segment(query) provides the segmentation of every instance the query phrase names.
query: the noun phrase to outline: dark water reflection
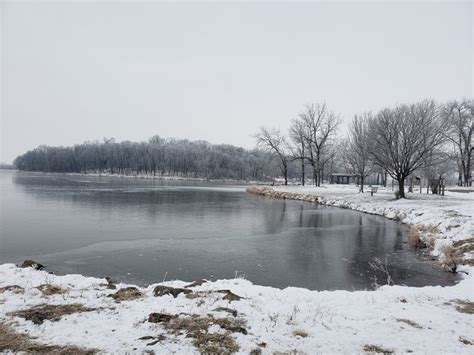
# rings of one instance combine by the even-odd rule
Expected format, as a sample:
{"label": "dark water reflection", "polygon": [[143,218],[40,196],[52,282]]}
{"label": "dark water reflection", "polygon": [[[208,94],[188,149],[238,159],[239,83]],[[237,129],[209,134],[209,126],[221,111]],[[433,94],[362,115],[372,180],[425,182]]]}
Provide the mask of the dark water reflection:
{"label": "dark water reflection", "polygon": [[451,284],[455,282],[454,276],[439,271],[432,264],[408,251],[404,226],[393,221],[344,209],[324,207],[302,202],[266,199],[244,193],[246,187],[233,185],[120,178],[51,175],[0,171],[0,262],[19,262],[29,257],[46,264],[50,270],[60,273],[80,273],[93,276],[111,276],[122,281],[144,284],[170,279],[193,280],[199,278],[216,279],[243,276],[255,283],[277,287],[298,286],[314,289],[369,289],[375,275],[382,284],[385,277],[369,267],[368,263],[377,257],[387,263],[395,283],[408,285]]}

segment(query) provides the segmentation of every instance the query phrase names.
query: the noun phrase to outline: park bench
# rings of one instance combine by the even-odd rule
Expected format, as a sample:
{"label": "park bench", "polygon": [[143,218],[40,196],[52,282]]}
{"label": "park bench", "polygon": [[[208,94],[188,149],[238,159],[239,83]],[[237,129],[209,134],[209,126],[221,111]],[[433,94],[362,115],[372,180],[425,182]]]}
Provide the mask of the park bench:
{"label": "park bench", "polygon": [[370,187],[370,192],[372,197],[374,193],[377,193],[378,189],[378,187]]}

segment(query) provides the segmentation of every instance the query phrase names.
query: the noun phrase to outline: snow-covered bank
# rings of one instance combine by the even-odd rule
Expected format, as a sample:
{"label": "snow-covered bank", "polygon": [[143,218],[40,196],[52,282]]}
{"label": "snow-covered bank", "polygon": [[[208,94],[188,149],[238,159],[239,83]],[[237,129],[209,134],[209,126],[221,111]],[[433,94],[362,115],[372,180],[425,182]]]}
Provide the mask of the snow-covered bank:
{"label": "snow-covered bank", "polygon": [[269,197],[302,200],[329,206],[347,208],[367,213],[379,215],[418,227],[422,238],[433,247],[432,254],[440,257],[442,262],[444,257],[443,252],[443,247],[454,245],[461,254],[464,263],[474,265],[474,231],[473,227],[474,205],[474,193],[446,192],[446,196],[441,196],[422,193],[407,193],[407,199],[396,200],[390,188],[379,188],[373,196],[368,192],[358,194],[358,188],[353,185],[326,185],[321,187],[307,186],[254,186],[248,188],[248,192]]}
{"label": "snow-covered bank", "polygon": [[[163,289],[155,289],[156,285],[124,292],[125,300],[108,296],[130,285],[118,285],[112,290],[106,280],[75,275],[58,276],[28,268],[19,268],[12,264],[0,265],[0,322],[20,333],[27,333],[38,342],[57,346],[72,345],[98,350],[107,353],[140,353],[146,350],[158,353],[195,353],[211,349],[221,352],[228,350],[244,354],[284,352],[309,353],[361,353],[365,351],[383,349],[397,353],[472,353],[474,319],[472,315],[474,298],[473,278],[468,276],[455,286],[414,288],[397,286],[384,286],[375,291],[343,291],[321,292],[296,288],[278,289],[253,285],[248,281],[239,279],[208,282],[187,288],[175,297]],[[57,316],[52,320],[38,318],[38,311],[32,315],[31,307],[42,304],[55,305],[74,305],[75,313]],[[161,284],[176,287],[184,287],[187,283],[176,281]]]}

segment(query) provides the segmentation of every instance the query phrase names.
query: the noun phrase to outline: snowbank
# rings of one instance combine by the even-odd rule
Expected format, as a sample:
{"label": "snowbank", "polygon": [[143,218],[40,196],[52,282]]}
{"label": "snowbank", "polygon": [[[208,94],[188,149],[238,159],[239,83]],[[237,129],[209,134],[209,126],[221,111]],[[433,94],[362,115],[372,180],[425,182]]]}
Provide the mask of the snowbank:
{"label": "snowbank", "polygon": [[[447,191],[445,196],[441,196],[422,193],[407,193],[407,199],[396,200],[393,191],[389,188],[383,188],[379,187],[377,192],[372,197],[369,192],[359,193],[357,187],[353,185],[326,185],[321,187],[307,186],[279,186],[275,187],[263,186],[251,186],[247,191],[251,193],[277,198],[286,198],[314,202],[324,205],[351,209],[367,213],[379,215],[413,225],[425,226],[430,230],[429,237],[433,238],[433,255],[441,256],[442,246],[455,244],[464,246],[464,262],[473,265],[474,259],[474,240],[468,240],[474,237],[473,221],[474,211],[474,193],[451,192]],[[468,245],[462,244],[462,241],[469,241]]]}
{"label": "snowbank", "polygon": [[[216,336],[229,336],[238,346],[238,353],[247,354],[254,350],[253,354],[296,351],[302,353],[360,353],[377,347],[399,353],[472,353],[472,332],[474,321],[472,314],[474,297],[473,278],[468,276],[455,286],[417,288],[394,286],[384,286],[375,291],[342,291],[320,292],[296,288],[278,289],[253,285],[248,281],[239,279],[208,282],[187,289],[187,294],[155,296],[153,291],[157,285],[136,289],[144,295],[121,303],[108,296],[129,285],[116,285],[117,289],[109,289],[106,280],[75,275],[58,276],[28,268],[19,268],[12,264],[0,265],[0,323],[11,325],[17,332],[27,333],[39,342],[56,345],[73,345],[97,349],[106,353],[139,353],[146,350],[158,353],[198,353],[195,343],[197,332],[210,342]],[[10,313],[40,304],[61,305],[77,303],[93,310],[65,315],[56,320],[44,320],[40,325]],[[207,330],[186,328],[179,334],[171,330],[170,324],[178,319],[200,319],[210,316],[212,321]],[[224,329],[218,325],[223,318],[233,322],[239,321],[242,327]],[[148,322],[150,313],[161,313],[172,317],[159,316],[160,323]],[[243,299],[230,301],[224,298],[227,293],[221,290],[229,290]],[[175,281],[161,284],[184,288],[185,282]],[[44,294],[37,286],[48,284],[48,290],[62,290]],[[21,286],[16,288],[4,288],[13,285]],[[237,312],[235,318],[230,310]]]}

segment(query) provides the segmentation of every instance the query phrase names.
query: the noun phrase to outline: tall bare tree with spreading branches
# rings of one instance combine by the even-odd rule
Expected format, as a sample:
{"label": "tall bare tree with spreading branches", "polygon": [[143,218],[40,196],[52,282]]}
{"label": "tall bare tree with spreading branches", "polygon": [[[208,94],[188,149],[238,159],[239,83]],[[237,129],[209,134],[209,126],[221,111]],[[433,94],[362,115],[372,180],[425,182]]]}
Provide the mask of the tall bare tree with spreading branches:
{"label": "tall bare tree with spreading branches", "polygon": [[407,105],[399,105],[394,108],[386,108],[380,111],[370,122],[370,133],[372,144],[370,151],[373,162],[386,170],[390,176],[398,182],[399,187],[398,198],[405,198],[404,185],[406,178],[418,169],[425,167],[428,160],[427,157],[445,141],[443,130],[445,130],[437,105],[431,100],[426,100],[415,104]]}
{"label": "tall bare tree with spreading branches", "polygon": [[308,150],[307,159],[313,168],[313,176],[315,185],[320,187],[322,180],[322,173],[324,165],[324,161],[328,161],[324,156],[325,153],[329,154],[330,150],[328,149],[331,142],[335,136],[338,127],[341,122],[340,117],[328,109],[325,103],[321,104],[314,104],[306,105],[303,111],[300,113],[299,118],[304,128],[304,137]]}
{"label": "tall bare tree with spreading branches", "polygon": [[260,127],[259,131],[254,135],[257,141],[257,145],[270,152],[278,161],[280,170],[283,176],[285,181],[285,185],[288,185],[288,165],[290,161],[290,156],[288,150],[288,145],[286,137],[283,135],[279,129],[272,129],[270,130],[264,127]]}
{"label": "tall bare tree with spreading branches", "polygon": [[359,192],[363,193],[365,180],[373,171],[374,165],[372,164],[370,152],[371,148],[371,141],[369,129],[369,123],[373,116],[369,113],[366,113],[361,116],[355,116],[350,125],[349,129],[349,133],[344,146],[342,159],[346,170],[354,175],[359,179],[360,185]]}
{"label": "tall bare tree with spreading branches", "polygon": [[472,186],[471,165],[472,167],[472,156],[474,149],[472,142],[472,138],[474,131],[474,121],[473,117],[474,103],[474,99],[465,99],[461,101],[452,101],[447,103],[442,109],[443,118],[445,119],[448,129],[446,132],[446,136],[453,144],[457,152],[460,168],[459,185]]}
{"label": "tall bare tree with spreading branches", "polygon": [[302,122],[298,119],[294,119],[291,124],[289,131],[289,135],[291,140],[293,144],[290,148],[291,148],[291,152],[292,160],[299,160],[301,163],[301,183],[304,187],[305,183],[305,175],[306,153],[306,147],[304,126]]}

